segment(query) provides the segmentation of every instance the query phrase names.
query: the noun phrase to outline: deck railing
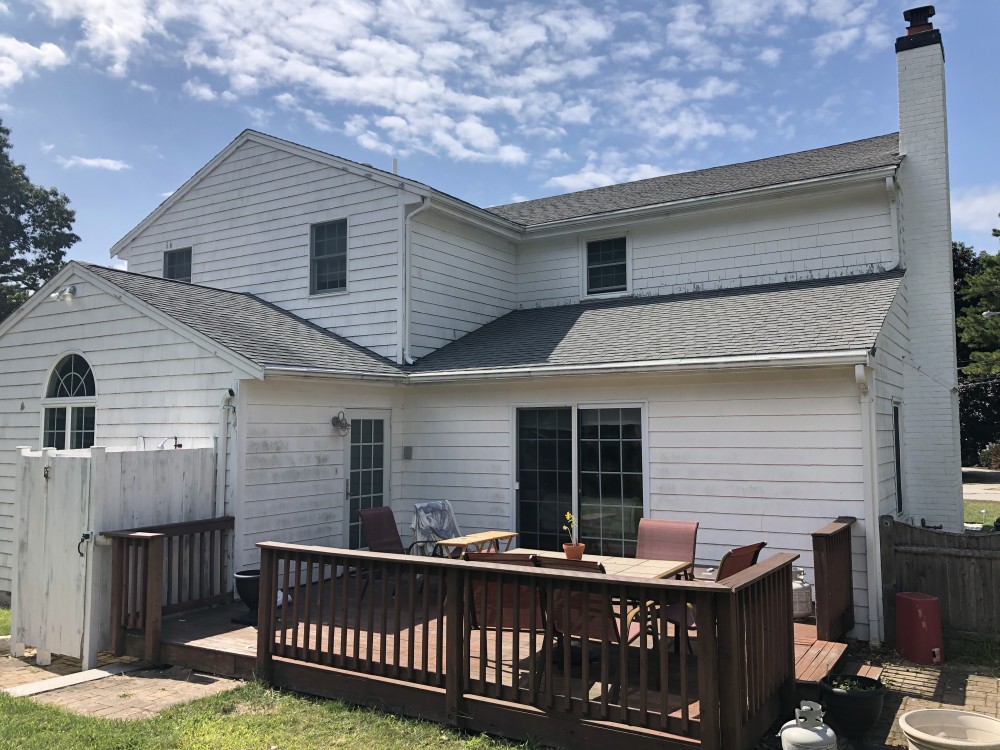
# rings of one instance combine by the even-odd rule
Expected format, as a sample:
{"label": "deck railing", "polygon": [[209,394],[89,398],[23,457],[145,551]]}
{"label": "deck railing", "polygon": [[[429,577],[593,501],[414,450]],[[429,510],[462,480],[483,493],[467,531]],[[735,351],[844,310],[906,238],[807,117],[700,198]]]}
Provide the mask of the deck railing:
{"label": "deck railing", "polygon": [[140,636],[143,644],[141,657],[155,664],[159,659],[161,619],[163,615],[196,609],[227,601],[232,594],[227,567],[227,550],[234,525],[233,516],[101,533],[112,540],[111,623],[111,648],[118,656],[127,652],[126,634]]}
{"label": "deck railing", "polygon": [[[463,727],[562,746],[588,741],[633,743],[638,747],[750,748],[791,699],[794,685],[790,567],[795,555],[777,554],[740,575],[720,582],[655,580],[355,551],[262,542],[257,675],[280,686],[372,705]],[[671,622],[686,622],[690,610],[697,627],[675,627]]]}
{"label": "deck railing", "polygon": [[855,626],[854,613],[851,526],[857,521],[854,517],[842,516],[812,534],[814,556],[817,638],[824,641],[839,641]]}

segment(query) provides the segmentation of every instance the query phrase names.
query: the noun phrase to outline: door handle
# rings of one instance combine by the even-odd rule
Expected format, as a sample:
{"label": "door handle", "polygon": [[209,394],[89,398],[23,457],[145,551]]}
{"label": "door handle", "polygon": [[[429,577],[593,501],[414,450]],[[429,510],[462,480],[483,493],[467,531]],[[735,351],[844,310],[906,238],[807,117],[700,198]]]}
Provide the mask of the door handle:
{"label": "door handle", "polygon": [[85,556],[82,550],[82,546],[85,541],[89,540],[92,536],[92,532],[83,532],[77,546],[77,551],[80,557],[84,557]]}

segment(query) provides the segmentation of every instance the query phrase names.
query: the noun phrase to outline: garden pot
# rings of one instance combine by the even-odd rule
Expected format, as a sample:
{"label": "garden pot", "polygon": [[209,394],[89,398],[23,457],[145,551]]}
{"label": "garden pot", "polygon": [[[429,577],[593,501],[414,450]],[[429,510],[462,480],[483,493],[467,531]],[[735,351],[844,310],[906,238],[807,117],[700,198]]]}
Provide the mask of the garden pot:
{"label": "garden pot", "polygon": [[899,719],[900,728],[907,740],[910,750],[956,750],[970,748],[981,750],[1000,750],[1000,722],[995,718],[976,713],[947,709],[921,709],[905,713]]}
{"label": "garden pot", "polygon": [[[821,700],[827,710],[827,716],[838,733],[850,739],[859,739],[872,729],[879,719],[883,706],[886,688],[879,680],[860,676],[827,675],[819,683]],[[849,680],[853,687],[834,687],[839,680]]]}
{"label": "garden pot", "polygon": [[232,623],[257,626],[258,617],[260,574],[259,569],[251,569],[235,573],[235,587],[239,597],[250,611],[232,619]]}
{"label": "garden pot", "polygon": [[585,548],[585,544],[581,543],[571,544],[573,543],[564,543],[563,546],[564,553],[567,559],[574,560],[581,560],[583,556]]}

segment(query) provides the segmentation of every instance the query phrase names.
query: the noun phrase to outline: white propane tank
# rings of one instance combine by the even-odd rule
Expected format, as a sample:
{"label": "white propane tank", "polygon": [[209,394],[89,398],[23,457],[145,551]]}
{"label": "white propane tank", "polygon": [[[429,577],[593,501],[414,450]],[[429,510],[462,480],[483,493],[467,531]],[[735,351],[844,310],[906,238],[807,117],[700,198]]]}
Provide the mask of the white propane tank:
{"label": "white propane tank", "polygon": [[839,745],[835,734],[831,728],[822,722],[823,712],[820,704],[809,701],[802,701],[801,707],[795,710],[796,718],[784,724],[778,734],[781,739],[782,750],[836,750]]}
{"label": "white propane tank", "polygon": [[805,579],[805,569],[800,567],[792,567],[793,579],[792,585],[793,597],[793,617],[796,619],[804,619],[812,616],[813,612],[812,593],[812,587]]}

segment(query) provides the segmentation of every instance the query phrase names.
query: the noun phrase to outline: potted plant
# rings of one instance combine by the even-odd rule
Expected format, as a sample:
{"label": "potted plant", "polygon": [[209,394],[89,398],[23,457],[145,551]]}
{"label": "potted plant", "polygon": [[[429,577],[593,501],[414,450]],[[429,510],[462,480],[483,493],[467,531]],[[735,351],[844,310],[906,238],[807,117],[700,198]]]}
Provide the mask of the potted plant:
{"label": "potted plant", "polygon": [[883,683],[877,679],[855,675],[828,675],[819,682],[821,698],[836,731],[850,739],[860,739],[876,724],[882,711],[886,689]]}
{"label": "potted plant", "polygon": [[578,542],[575,518],[570,511],[565,514],[566,523],[562,528],[569,533],[570,543],[563,543],[563,549],[567,559],[576,560],[581,560],[584,553],[585,544]]}

